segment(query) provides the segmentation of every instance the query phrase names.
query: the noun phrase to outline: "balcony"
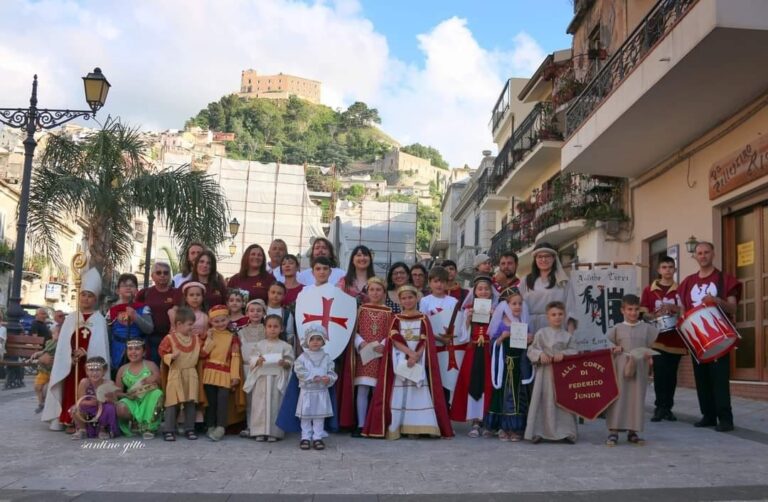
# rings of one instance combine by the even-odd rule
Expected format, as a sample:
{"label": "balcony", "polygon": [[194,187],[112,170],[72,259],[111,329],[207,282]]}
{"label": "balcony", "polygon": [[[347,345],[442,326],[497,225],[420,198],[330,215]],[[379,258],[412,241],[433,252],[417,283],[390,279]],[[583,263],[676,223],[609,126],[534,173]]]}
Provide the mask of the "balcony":
{"label": "balcony", "polygon": [[489,180],[496,195],[505,199],[514,196],[520,197],[539,176],[542,169],[557,161],[562,143],[562,135],[558,128],[557,122],[553,120],[553,112],[551,103],[537,103],[531,112],[516,129],[497,156],[494,162],[493,172]]}
{"label": "balcony", "polygon": [[762,64],[768,44],[768,2],[753,0],[660,0],[604,66],[573,101],[566,113],[567,139],[562,151],[561,167],[566,171],[634,178],[642,174],[690,143],[763,93],[768,79],[768,66]]}
{"label": "balcony", "polygon": [[505,118],[506,118],[510,111],[510,106],[513,98],[512,94],[511,85],[512,80],[508,79],[493,109],[490,124],[491,131],[494,136]]}
{"label": "balcony", "polygon": [[465,246],[460,248],[458,252],[457,263],[457,267],[458,271],[472,270],[474,267],[474,259],[477,254],[481,252],[481,249],[477,246]]}
{"label": "balcony", "polygon": [[583,234],[587,229],[595,227],[598,222],[603,222],[608,233],[618,232],[622,222],[626,221],[626,214],[623,207],[622,196],[626,180],[615,178],[564,173],[534,192],[529,198],[518,203],[516,209],[517,213],[506,227],[492,237],[489,255],[496,260],[502,252],[511,251],[518,253],[532,247],[536,242],[545,241],[557,247]]}
{"label": "balcony", "polygon": [[492,182],[493,171],[488,167],[480,176],[478,179],[478,187],[475,194],[477,206],[482,210],[503,210],[509,201],[509,199],[505,197],[497,195],[494,190]]}

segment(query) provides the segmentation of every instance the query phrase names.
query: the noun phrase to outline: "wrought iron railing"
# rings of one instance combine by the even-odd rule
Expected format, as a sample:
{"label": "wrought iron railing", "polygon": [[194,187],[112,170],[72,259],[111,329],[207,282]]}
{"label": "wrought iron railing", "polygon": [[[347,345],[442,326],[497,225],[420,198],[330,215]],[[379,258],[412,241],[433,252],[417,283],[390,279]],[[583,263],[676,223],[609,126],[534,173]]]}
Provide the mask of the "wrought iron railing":
{"label": "wrought iron railing", "polygon": [[553,119],[552,103],[542,102],[535,105],[533,109],[525,118],[515,130],[495,159],[493,171],[490,181],[491,187],[495,190],[523,159],[540,141],[549,139],[554,140],[562,140],[562,135]]}
{"label": "wrought iron railing", "polygon": [[622,45],[574,101],[566,113],[566,134],[571,135],[628,76],[660,40],[664,38],[699,0],[660,0],[639,24]]}
{"label": "wrought iron railing", "polygon": [[490,256],[496,260],[504,250],[518,252],[534,244],[537,235],[546,229],[558,224],[583,219],[591,222],[613,220],[625,221],[626,217],[623,205],[622,194],[626,179],[617,178],[564,173],[533,193],[528,199],[518,202],[515,215],[506,226],[491,238]]}
{"label": "wrought iron railing", "polygon": [[510,107],[511,99],[511,91],[510,86],[511,80],[508,79],[492,111],[491,124],[490,122],[492,134],[495,134],[496,130]]}

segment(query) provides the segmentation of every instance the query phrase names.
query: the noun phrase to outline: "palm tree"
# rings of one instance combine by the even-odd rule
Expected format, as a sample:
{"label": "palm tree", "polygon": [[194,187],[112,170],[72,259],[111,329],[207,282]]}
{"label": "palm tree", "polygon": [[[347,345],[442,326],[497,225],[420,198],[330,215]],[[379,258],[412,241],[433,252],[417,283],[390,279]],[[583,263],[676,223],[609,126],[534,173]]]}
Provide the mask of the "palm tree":
{"label": "palm tree", "polygon": [[186,165],[154,172],[144,154],[148,149],[138,130],[122,124],[117,120],[108,120],[102,129],[77,142],[60,134],[51,136],[32,179],[29,209],[30,242],[34,250],[60,263],[56,220],[64,215],[83,221],[92,264],[108,279],[131,256],[133,244],[132,223],[136,216],[145,212],[151,225],[156,215],[161,220],[181,246],[195,239],[214,248],[225,239],[228,226],[228,207],[220,186],[212,177],[203,172],[193,171]]}

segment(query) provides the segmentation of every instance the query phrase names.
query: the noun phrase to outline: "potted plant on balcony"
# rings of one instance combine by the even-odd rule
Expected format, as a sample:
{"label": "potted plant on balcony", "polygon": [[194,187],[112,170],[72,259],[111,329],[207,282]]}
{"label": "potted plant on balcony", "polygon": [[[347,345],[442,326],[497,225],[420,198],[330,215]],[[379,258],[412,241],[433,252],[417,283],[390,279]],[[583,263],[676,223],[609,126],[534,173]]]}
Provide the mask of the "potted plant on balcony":
{"label": "potted plant on balcony", "polygon": [[584,83],[576,79],[574,73],[568,73],[561,78],[552,99],[553,104],[557,107],[568,102],[579,94],[584,89],[585,85]]}

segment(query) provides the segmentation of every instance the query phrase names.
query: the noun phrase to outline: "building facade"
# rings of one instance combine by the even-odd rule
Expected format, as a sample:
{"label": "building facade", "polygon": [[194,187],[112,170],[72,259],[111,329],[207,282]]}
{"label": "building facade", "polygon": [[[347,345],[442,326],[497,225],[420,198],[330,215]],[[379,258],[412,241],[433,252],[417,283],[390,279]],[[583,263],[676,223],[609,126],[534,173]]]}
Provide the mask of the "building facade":
{"label": "building facade", "polygon": [[288,99],[291,95],[316,104],[321,103],[321,82],[313,80],[281,73],[274,75],[259,75],[255,69],[242,70],[241,77],[240,96],[248,98],[279,99]]}
{"label": "building facade", "polygon": [[[717,266],[734,275],[745,285],[735,321],[742,338],[731,360],[732,391],[739,395],[768,399],[768,169],[768,69],[761,63],[768,40],[768,2],[741,0],[666,0],[662,1],[575,1],[575,14],[568,31],[573,34],[573,53],[595,56],[590,65],[574,65],[582,87],[565,112],[565,138],[561,160],[562,172],[601,176],[622,176],[630,179],[627,193],[630,227],[615,244],[614,255],[646,264],[642,285],[649,283],[659,254],[678,254],[680,278],[697,271],[697,264],[686,250],[686,242],[709,241],[715,244]],[[690,361],[681,368],[682,382],[692,385]]]}

